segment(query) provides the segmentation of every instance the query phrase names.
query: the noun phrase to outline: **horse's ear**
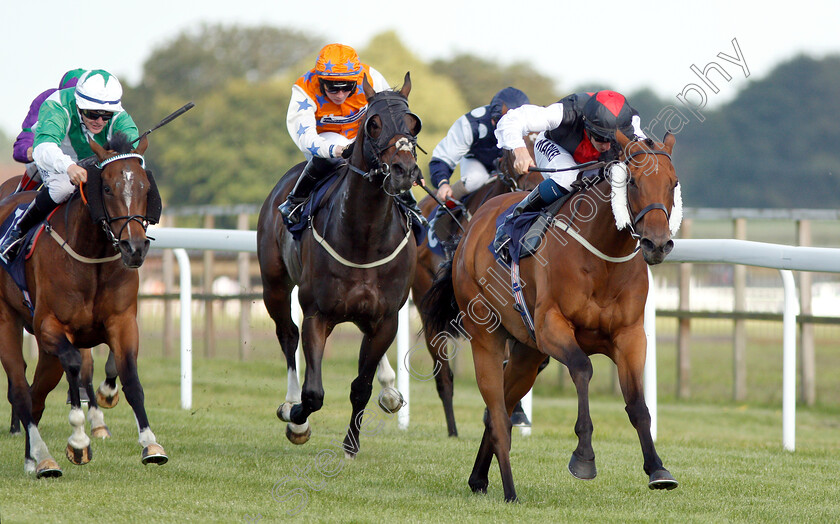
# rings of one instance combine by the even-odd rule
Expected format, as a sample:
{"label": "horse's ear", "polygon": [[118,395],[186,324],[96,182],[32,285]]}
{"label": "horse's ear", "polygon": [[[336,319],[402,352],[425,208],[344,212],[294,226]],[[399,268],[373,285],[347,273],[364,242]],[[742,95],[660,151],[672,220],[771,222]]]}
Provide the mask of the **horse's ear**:
{"label": "horse's ear", "polygon": [[371,84],[369,83],[367,74],[365,74],[363,78],[363,82],[362,84],[365,95],[369,101],[375,95],[375,91]]}
{"label": "horse's ear", "polygon": [[146,135],[142,136],[139,142],[137,147],[133,150],[133,153],[143,155],[148,146],[148,139]]}
{"label": "horse's ear", "polygon": [[410,72],[407,72],[404,78],[404,84],[400,90],[400,94],[406,98],[407,98],[411,90]]}
{"label": "horse's ear", "polygon": [[671,155],[676,140],[675,135],[668,131],[665,135],[663,141],[664,149]]}
{"label": "horse's ear", "polygon": [[626,152],[626,148],[629,143],[631,143],[631,139],[625,136],[620,130],[616,130],[615,133],[616,140],[621,150]]}
{"label": "horse's ear", "polygon": [[92,139],[89,139],[89,144],[94,153],[97,157],[100,162],[104,161],[107,155],[107,151],[101,146]]}

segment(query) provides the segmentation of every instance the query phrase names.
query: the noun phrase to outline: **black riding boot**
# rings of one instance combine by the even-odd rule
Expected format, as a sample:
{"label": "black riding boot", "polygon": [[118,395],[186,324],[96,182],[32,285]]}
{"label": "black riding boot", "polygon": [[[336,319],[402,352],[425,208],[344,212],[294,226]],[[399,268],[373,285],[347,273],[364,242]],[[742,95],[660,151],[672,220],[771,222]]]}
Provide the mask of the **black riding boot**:
{"label": "black riding boot", "polygon": [[23,237],[33,227],[45,219],[58,205],[52,199],[49,194],[48,187],[43,187],[29,206],[23,213],[13,224],[4,237],[0,241],[0,257],[7,263],[16,257],[21,246]]}
{"label": "black riding boot", "polygon": [[289,225],[297,224],[300,220],[300,213],[302,209],[302,205],[306,200],[314,187],[321,178],[332,171],[343,159],[332,159],[317,157],[312,157],[307,163],[304,168],[294,187],[284,203],[277,207],[283,217],[285,223]]}
{"label": "black riding boot", "polygon": [[414,214],[418,222],[424,227],[428,227],[428,222],[420,210],[417,201],[410,190],[400,194],[396,197],[401,203],[407,207],[410,212]]}
{"label": "black riding boot", "polygon": [[544,200],[540,192],[540,187],[538,186],[518,204],[497,229],[494,241],[494,248],[497,252],[509,239],[504,230],[505,226],[511,221],[525,212],[538,211],[550,203]]}

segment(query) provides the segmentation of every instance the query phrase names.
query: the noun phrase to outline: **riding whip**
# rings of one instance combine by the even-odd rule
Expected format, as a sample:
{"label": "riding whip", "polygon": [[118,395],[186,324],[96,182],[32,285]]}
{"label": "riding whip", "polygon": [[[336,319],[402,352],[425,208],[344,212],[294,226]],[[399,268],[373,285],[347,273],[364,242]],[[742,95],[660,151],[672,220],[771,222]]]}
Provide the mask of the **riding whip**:
{"label": "riding whip", "polygon": [[605,162],[596,160],[568,167],[562,168],[551,168],[533,167],[529,167],[529,172],[545,172],[549,173],[567,171],[590,167],[601,166]]}
{"label": "riding whip", "polygon": [[189,102],[182,107],[177,110],[166,117],[157,124],[142,134],[136,139],[132,143],[132,145],[140,141],[144,137],[149,134],[153,131],[167,124],[184,113],[196,105],[192,102]]}
{"label": "riding whip", "polygon": [[440,206],[448,213],[456,224],[461,230],[461,231],[465,233],[465,230],[458,220],[452,212],[442,201],[438,199],[436,195],[423,184],[419,184],[423,190],[427,192],[435,201]]}

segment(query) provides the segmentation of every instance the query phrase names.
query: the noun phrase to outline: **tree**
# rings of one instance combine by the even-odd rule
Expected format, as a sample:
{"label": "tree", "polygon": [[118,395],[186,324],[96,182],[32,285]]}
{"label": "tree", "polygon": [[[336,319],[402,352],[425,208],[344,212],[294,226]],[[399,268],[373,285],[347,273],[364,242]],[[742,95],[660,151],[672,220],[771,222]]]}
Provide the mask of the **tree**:
{"label": "tree", "polygon": [[529,64],[523,62],[519,62],[506,66],[469,54],[460,54],[449,60],[435,60],[431,68],[449,77],[460,89],[470,108],[487,105],[498,91],[508,86],[516,87],[526,93],[533,104],[544,105],[556,102],[559,98],[554,81],[540,73]]}

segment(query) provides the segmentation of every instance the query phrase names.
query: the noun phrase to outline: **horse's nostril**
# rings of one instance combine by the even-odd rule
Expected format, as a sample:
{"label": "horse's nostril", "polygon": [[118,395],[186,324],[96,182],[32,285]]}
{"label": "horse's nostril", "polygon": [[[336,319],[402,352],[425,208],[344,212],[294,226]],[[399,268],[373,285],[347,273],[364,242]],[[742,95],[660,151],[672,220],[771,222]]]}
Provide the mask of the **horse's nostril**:
{"label": "horse's nostril", "polygon": [[652,251],[656,248],[654,244],[650,239],[644,238],[640,241],[641,246],[644,251]]}
{"label": "horse's nostril", "polygon": [[667,255],[671,252],[674,246],[674,244],[673,240],[668,240],[663,247],[663,253]]}

